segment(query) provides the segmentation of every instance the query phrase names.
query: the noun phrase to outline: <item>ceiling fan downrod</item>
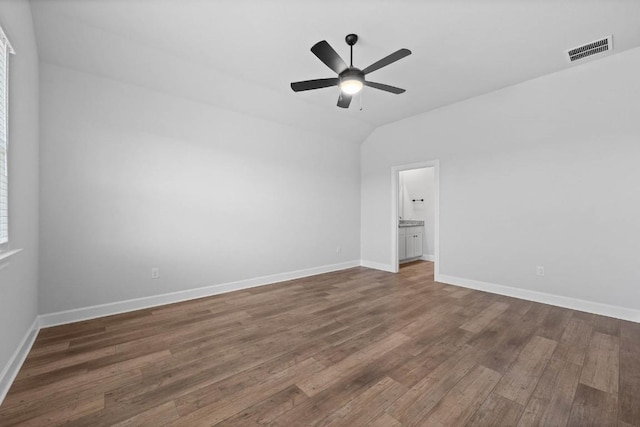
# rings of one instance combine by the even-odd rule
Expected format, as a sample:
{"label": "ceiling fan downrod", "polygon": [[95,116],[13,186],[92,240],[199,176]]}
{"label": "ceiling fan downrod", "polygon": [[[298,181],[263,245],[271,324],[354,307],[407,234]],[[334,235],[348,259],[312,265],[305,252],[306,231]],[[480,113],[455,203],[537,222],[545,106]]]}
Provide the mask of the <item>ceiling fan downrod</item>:
{"label": "ceiling fan downrod", "polygon": [[350,46],[350,67],[353,67],[353,47],[357,42],[359,37],[355,34],[348,34],[345,38],[346,43]]}

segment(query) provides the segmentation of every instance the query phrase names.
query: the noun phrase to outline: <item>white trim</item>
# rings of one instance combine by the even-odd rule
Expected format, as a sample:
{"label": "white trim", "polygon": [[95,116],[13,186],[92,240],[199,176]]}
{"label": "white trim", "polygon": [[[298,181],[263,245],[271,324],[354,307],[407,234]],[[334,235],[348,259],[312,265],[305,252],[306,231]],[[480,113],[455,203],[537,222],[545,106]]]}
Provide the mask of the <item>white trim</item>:
{"label": "white trim", "polygon": [[391,169],[391,185],[392,189],[391,194],[391,254],[390,263],[393,270],[385,270],[396,273],[399,271],[398,248],[398,199],[399,171],[433,167],[434,169],[435,203],[434,212],[434,254],[433,258],[435,275],[439,274],[439,217],[440,217],[439,204],[440,185],[439,160],[431,160],[416,163],[394,166]]}
{"label": "white trim", "polygon": [[0,403],[1,405],[22,366],[39,332],[39,318],[37,315],[31,326],[24,336],[19,345],[0,373]]}
{"label": "white trim", "polygon": [[429,261],[434,262],[435,260],[435,256],[433,255],[427,254],[423,254],[419,259],[426,261]]}
{"label": "white trim", "polygon": [[435,275],[435,281],[448,284],[484,291],[492,293],[551,305],[630,321],[640,323],[640,310],[636,310],[628,308],[601,303],[558,295],[517,288],[447,275]]}
{"label": "white trim", "polygon": [[4,44],[7,48],[7,51],[11,54],[15,54],[15,51],[12,46],[2,28],[1,26],[0,29],[0,42]]}
{"label": "white trim", "polygon": [[133,299],[69,310],[40,315],[40,326],[44,328],[112,315],[179,302],[240,290],[331,272],[360,266],[360,261],[349,261],[341,263],[300,270],[221,284],[152,296]]}
{"label": "white trim", "polygon": [[22,251],[24,249],[15,249],[13,250],[9,250],[2,252],[0,252],[0,261],[1,261],[14,255]]}
{"label": "white trim", "polygon": [[399,261],[399,266],[406,263],[409,263],[417,261],[425,260],[427,259],[423,259],[423,256],[420,256],[416,257],[408,258],[400,260]]}
{"label": "white trim", "polygon": [[365,260],[361,260],[359,264],[363,267],[379,270],[387,272],[394,273],[398,271],[395,271],[392,265],[371,261]]}

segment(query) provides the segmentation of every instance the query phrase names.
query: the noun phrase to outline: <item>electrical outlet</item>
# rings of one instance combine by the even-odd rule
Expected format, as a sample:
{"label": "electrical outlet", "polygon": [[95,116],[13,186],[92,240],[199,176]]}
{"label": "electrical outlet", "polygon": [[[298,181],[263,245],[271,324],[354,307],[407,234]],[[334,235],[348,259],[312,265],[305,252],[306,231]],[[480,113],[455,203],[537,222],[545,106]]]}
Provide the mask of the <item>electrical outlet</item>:
{"label": "electrical outlet", "polygon": [[159,277],[159,268],[155,267],[151,269],[151,278],[154,279],[158,279]]}
{"label": "electrical outlet", "polygon": [[544,266],[537,266],[536,269],[536,274],[539,276],[543,276],[545,275],[545,271]]}

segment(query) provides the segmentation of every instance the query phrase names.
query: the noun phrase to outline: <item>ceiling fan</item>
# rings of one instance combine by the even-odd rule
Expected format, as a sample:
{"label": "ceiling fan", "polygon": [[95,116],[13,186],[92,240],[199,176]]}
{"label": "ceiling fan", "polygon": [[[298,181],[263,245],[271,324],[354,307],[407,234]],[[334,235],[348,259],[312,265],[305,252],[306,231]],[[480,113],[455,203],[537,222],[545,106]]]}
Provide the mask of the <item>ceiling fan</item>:
{"label": "ceiling fan", "polygon": [[365,86],[371,87],[396,94],[400,94],[406,91],[397,87],[365,80],[365,76],[370,73],[410,55],[411,51],[407,49],[401,49],[385,57],[362,70],[353,66],[353,48],[359,37],[355,34],[350,34],[345,37],[346,42],[350,47],[350,65],[349,67],[325,39],[317,43],[310,49],[324,64],[337,73],[339,77],[292,82],[290,87],[296,92],[317,89],[334,86],[339,86],[341,90],[338,100],[337,107],[348,108],[353,95],[357,93]]}

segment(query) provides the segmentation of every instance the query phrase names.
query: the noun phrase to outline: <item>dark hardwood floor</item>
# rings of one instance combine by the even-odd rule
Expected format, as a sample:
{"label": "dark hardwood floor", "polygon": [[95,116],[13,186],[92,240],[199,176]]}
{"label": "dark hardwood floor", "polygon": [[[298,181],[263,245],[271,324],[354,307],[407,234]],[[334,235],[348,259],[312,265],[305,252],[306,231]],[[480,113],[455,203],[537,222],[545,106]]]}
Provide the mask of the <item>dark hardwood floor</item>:
{"label": "dark hardwood floor", "polygon": [[531,426],[640,426],[640,324],[559,308],[433,282],[433,263],[419,262],[404,266],[398,275],[358,268],[186,302],[42,330],[0,410],[0,425],[149,426],[251,425],[302,426],[449,426],[464,425]]}

